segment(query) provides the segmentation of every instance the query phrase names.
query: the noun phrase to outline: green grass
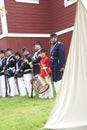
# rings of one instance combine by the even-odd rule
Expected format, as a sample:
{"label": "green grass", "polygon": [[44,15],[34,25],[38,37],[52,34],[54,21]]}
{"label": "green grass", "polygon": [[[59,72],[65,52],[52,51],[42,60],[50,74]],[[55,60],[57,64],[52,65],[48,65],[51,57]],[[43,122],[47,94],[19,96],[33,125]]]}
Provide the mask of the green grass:
{"label": "green grass", "polygon": [[0,98],[0,130],[39,130],[43,127],[47,120],[49,116],[51,109],[52,109],[55,98],[53,99],[39,99],[37,96],[33,98],[23,97],[17,96],[13,98]]}

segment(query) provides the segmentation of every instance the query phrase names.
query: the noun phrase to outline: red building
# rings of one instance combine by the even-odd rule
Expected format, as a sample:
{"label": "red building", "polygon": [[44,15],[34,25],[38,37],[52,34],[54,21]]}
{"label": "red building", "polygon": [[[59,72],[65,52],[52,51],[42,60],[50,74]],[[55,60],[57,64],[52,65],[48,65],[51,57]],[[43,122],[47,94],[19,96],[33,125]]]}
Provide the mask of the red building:
{"label": "red building", "polygon": [[49,42],[49,38],[50,34],[54,32],[58,34],[58,39],[65,44],[66,56],[67,56],[70,43],[73,29],[75,16],[76,8],[76,0],[0,0],[0,6],[5,8],[7,13],[5,14],[4,12],[0,17],[0,49],[5,49],[8,47],[12,47],[12,48],[15,52],[16,50],[20,51],[21,48],[27,46],[32,54],[33,50],[33,42],[36,41],[41,41],[46,49],[49,49],[50,45]]}

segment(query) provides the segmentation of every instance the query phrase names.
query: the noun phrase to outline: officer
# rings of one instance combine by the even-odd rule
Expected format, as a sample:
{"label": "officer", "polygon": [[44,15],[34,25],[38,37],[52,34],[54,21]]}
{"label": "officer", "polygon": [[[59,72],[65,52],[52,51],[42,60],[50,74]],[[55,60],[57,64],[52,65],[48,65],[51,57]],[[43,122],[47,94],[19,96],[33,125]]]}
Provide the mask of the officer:
{"label": "officer", "polygon": [[5,87],[7,87],[5,83],[6,83],[5,79],[6,81],[5,77],[5,73],[4,68],[6,60],[5,55],[5,51],[4,50],[0,50],[0,96],[5,97],[7,96],[6,91],[7,93],[7,88]]}
{"label": "officer", "polygon": [[18,95],[18,93],[16,81],[14,78],[15,68],[16,61],[14,55],[12,53],[12,49],[11,48],[7,48],[6,50],[6,54],[7,58],[6,62],[7,76],[9,82],[10,92],[10,97],[14,97],[14,96]]}
{"label": "officer", "polygon": [[33,97],[35,95],[34,90],[32,93],[32,86],[30,81],[31,81],[33,75],[32,71],[32,67],[31,69],[29,62],[30,63],[32,59],[32,57],[29,53],[28,48],[24,48],[26,47],[22,48],[22,52],[24,59],[24,60],[20,68],[20,70],[23,70],[24,74],[24,78],[25,86],[28,92],[30,98],[31,97],[33,92]]}
{"label": "officer", "polygon": [[63,42],[62,44],[61,42],[57,40],[57,35],[54,33],[50,35],[50,40],[51,46],[50,53],[51,67],[53,79],[54,85],[56,92],[57,93],[59,88],[61,79],[62,79],[62,75],[64,70],[65,62],[65,55]]}
{"label": "officer", "polygon": [[40,73],[40,66],[39,65],[41,58],[39,55],[40,50],[41,52],[42,47],[42,43],[38,41],[34,43],[34,50],[35,52],[32,59],[33,68],[33,72],[35,76],[36,75]]}
{"label": "officer", "polygon": [[20,69],[21,66],[23,62],[23,58],[21,58],[21,54],[18,52],[15,53],[16,64],[15,69],[16,67],[15,78],[17,79],[19,91],[20,92],[20,96],[25,96],[26,95],[26,91],[25,84],[23,78],[23,73]]}

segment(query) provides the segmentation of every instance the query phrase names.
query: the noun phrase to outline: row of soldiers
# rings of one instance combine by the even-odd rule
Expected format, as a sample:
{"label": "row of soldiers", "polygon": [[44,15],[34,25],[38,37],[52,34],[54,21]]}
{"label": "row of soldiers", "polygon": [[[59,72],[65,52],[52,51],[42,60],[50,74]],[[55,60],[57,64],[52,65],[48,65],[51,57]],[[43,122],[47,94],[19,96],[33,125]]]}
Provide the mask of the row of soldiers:
{"label": "row of soldiers", "polygon": [[39,98],[52,98],[54,97],[52,83],[52,78],[53,76],[53,81],[56,92],[57,93],[59,87],[58,87],[62,77],[62,73],[64,70],[65,61],[64,60],[64,45],[57,41],[57,36],[56,34],[52,34],[50,40],[51,44],[50,55],[50,59],[46,54],[46,50],[42,48],[42,46],[41,42],[38,41],[34,43],[35,52],[33,56],[30,55],[27,47],[26,49],[25,47],[21,49],[23,58],[19,52],[17,52],[14,55],[11,48],[7,48],[4,52],[4,50],[0,50],[0,96],[5,97],[9,95],[11,97],[13,97],[19,94],[21,95],[19,96],[26,96],[28,92],[28,96],[30,97],[35,95],[35,92],[32,86],[31,81],[32,77],[38,74],[43,77],[45,78],[45,79],[49,85],[49,87],[47,91],[42,93],[43,94],[38,94],[39,96]]}
{"label": "row of soldiers", "polygon": [[[5,97],[9,95],[11,97],[13,97],[19,94],[21,95],[19,96],[26,96],[28,92],[28,96],[30,97],[35,95],[35,93],[34,88],[32,91],[32,87],[31,80],[33,75],[41,74],[40,73],[40,64],[39,64],[42,57],[40,52],[46,53],[45,49],[41,48],[41,42],[36,42],[34,43],[35,49],[35,53],[33,57],[29,53],[28,48],[22,48],[22,53],[23,57],[20,56],[22,55],[18,52],[17,52],[13,54],[11,48],[7,48],[4,52],[4,50],[0,50],[0,96]],[[45,92],[48,94],[42,93],[44,94],[39,94],[39,98],[53,98],[53,94],[52,85],[49,88],[48,92]],[[51,82],[50,83],[51,85]]]}

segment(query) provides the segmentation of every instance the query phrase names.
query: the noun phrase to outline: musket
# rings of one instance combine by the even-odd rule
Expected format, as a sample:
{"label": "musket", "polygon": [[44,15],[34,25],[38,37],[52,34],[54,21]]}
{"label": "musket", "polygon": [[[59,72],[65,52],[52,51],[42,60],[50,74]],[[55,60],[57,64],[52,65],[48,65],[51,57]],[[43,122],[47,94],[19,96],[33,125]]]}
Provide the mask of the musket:
{"label": "musket", "polygon": [[6,94],[6,98],[8,96],[7,89],[8,88],[7,85],[7,71],[4,67],[4,76],[5,82]]}

